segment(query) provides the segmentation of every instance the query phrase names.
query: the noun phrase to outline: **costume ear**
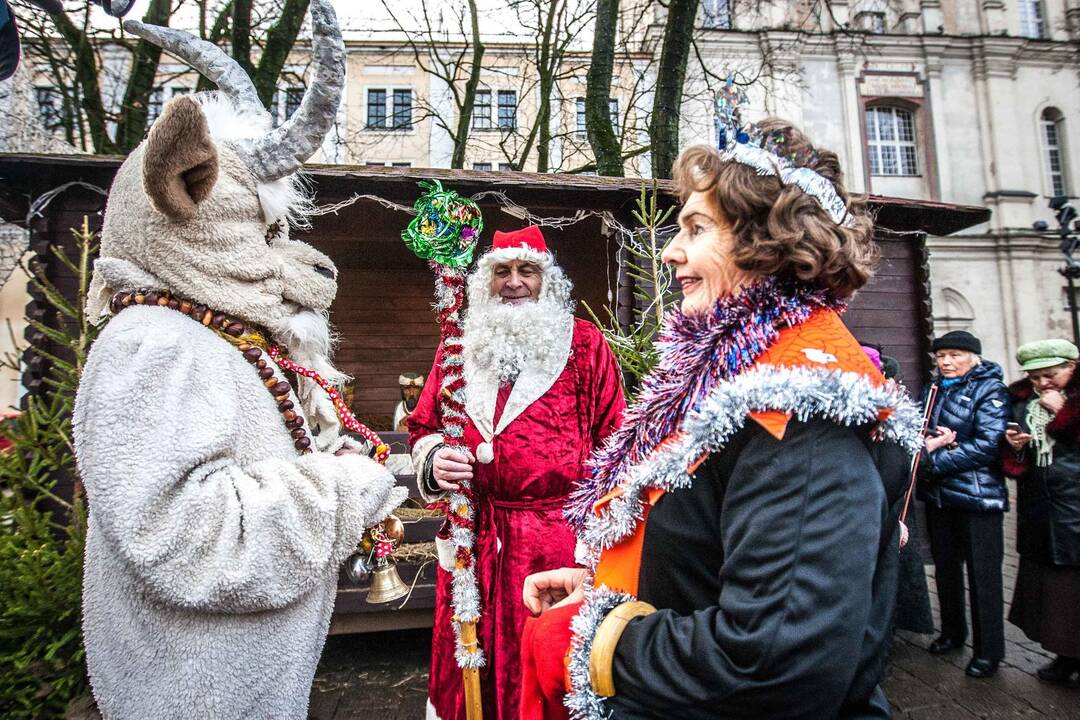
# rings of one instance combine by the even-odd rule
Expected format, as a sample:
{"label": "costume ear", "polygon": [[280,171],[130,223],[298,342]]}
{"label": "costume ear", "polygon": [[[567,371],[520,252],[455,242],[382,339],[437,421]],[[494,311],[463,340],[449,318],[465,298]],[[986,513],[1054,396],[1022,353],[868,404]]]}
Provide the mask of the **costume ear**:
{"label": "costume ear", "polygon": [[211,139],[206,118],[198,102],[189,97],[181,96],[170,101],[151,129],[146,145],[143,162],[143,178],[145,189],[155,208],[173,220],[186,220],[194,216],[198,204],[210,194],[218,175],[218,157],[214,143]]}

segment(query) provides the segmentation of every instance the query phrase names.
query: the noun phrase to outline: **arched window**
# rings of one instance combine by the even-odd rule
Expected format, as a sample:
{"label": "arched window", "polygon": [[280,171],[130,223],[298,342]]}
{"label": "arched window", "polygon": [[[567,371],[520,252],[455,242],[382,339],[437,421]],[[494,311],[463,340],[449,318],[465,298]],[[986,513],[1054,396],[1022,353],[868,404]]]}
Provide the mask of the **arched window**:
{"label": "arched window", "polygon": [[1069,191],[1065,161],[1064,119],[1060,111],[1055,108],[1048,108],[1043,111],[1040,121],[1040,133],[1046,170],[1047,190],[1051,196],[1067,195]]}
{"label": "arched window", "polygon": [[915,119],[913,112],[904,108],[891,106],[875,106],[866,109],[866,123],[869,161],[871,175],[894,176],[915,176],[919,174]]}
{"label": "arched window", "polygon": [[941,333],[956,330],[971,330],[975,319],[975,312],[973,306],[961,292],[951,287],[944,287],[941,292],[940,301],[934,303],[934,326],[936,331]]}

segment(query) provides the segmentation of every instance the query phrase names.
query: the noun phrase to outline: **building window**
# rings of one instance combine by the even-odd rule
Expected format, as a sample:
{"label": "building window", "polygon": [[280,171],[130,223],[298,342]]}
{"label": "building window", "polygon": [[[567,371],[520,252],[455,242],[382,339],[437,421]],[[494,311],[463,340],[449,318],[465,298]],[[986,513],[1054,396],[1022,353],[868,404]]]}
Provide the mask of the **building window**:
{"label": "building window", "polygon": [[412,93],[411,89],[395,89],[393,92],[393,104],[392,127],[395,129],[408,129],[412,127]]}
{"label": "building window", "polygon": [[63,96],[58,89],[51,87],[35,87],[35,96],[40,116],[46,129],[51,130],[61,127],[64,123],[63,102]]}
{"label": "building window", "polygon": [[392,162],[391,165],[392,167],[407,168],[411,168],[412,164],[411,162]]}
{"label": "building window", "polygon": [[473,170],[486,171],[492,170],[492,163],[488,162],[477,162],[472,165]]}
{"label": "building window", "polygon": [[[577,98],[575,102],[576,115],[575,132],[580,137],[587,137],[585,102],[584,98]],[[619,103],[617,98],[609,98],[609,107],[610,119],[614,133],[618,134],[620,131],[620,122]]]}
{"label": "building window", "polygon": [[919,174],[917,156],[915,125],[913,113],[906,109],[894,107],[874,107],[866,109],[866,123],[871,175],[894,176],[915,176]]}
{"label": "building window", "polygon": [[492,125],[491,104],[491,94],[490,90],[478,90],[475,95],[472,119],[472,129],[491,129]]}
{"label": "building window", "polygon": [[[412,128],[412,90],[408,88],[400,88],[389,91],[384,88],[372,88],[367,90],[366,128],[380,130],[407,130]],[[388,99],[391,105],[388,109]]]}
{"label": "building window", "polygon": [[1046,165],[1047,179],[1047,186],[1052,196],[1068,195],[1068,184],[1066,180],[1066,174],[1064,150],[1064,126],[1063,117],[1059,111],[1053,108],[1047,108],[1042,114],[1040,122],[1041,128],[1041,137]]}
{"label": "building window", "polygon": [[386,89],[369,89],[367,93],[367,110],[366,127],[372,129],[384,129],[386,126]]}
{"label": "building window", "polygon": [[704,13],[703,26],[707,28],[720,29],[728,29],[732,28],[731,5],[730,0],[704,0],[703,5]]}
{"label": "building window", "polygon": [[154,88],[148,97],[147,112],[147,125],[151,124],[160,116],[164,102],[164,92],[163,88]]}
{"label": "building window", "polygon": [[503,130],[512,130],[516,128],[517,101],[516,90],[500,90],[498,93],[498,127]]}
{"label": "building window", "polygon": [[511,163],[498,163],[498,171],[512,171],[515,169]]}
{"label": "building window", "polygon": [[875,11],[869,12],[860,12],[856,17],[856,23],[858,27],[867,32],[875,34],[882,34],[886,32],[886,17],[885,12]]}
{"label": "building window", "polygon": [[1043,3],[1039,0],[1019,0],[1020,13],[1021,35],[1025,37],[1036,39],[1041,39],[1046,38],[1046,32],[1044,18]]}
{"label": "building window", "polygon": [[172,98],[184,95],[190,94],[193,90],[189,87],[179,86],[175,86],[170,89],[171,94],[170,97]]}
{"label": "building window", "polygon": [[302,87],[288,87],[285,91],[285,116],[284,120],[289,120],[299,108],[303,99],[305,89]]}

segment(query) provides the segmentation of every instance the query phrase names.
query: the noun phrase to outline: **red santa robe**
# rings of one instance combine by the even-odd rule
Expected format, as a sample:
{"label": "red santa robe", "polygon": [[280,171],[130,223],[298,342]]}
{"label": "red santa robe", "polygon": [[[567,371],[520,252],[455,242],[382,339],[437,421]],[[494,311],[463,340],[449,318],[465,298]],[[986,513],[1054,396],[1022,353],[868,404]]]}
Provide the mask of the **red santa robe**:
{"label": "red santa robe", "polygon": [[[476,457],[478,444],[490,439],[494,456],[493,462],[473,464],[477,524],[476,573],[483,610],[477,633],[487,661],[480,673],[484,713],[486,719],[517,720],[520,685],[520,636],[529,613],[521,601],[524,577],[540,570],[574,565],[575,536],[561,515],[571,486],[584,475],[587,457],[617,425],[625,406],[617,363],[598,329],[584,320],[574,319],[572,336],[565,350],[566,360],[546,368],[524,369],[513,385],[488,383],[473,386],[467,369],[465,443]],[[454,658],[450,574],[439,567],[428,698],[440,720],[464,719],[462,674]],[[420,468],[441,441],[438,391],[442,384],[441,347],[417,405],[408,420],[414,458]]]}

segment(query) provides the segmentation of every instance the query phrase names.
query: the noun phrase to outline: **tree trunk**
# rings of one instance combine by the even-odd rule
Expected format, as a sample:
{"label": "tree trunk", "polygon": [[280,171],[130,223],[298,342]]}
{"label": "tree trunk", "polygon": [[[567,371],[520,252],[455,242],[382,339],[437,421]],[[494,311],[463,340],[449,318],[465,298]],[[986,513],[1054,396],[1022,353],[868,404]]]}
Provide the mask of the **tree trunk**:
{"label": "tree trunk", "polygon": [[261,102],[266,108],[270,110],[279,76],[294,45],[306,15],[310,0],[285,0],[278,19],[267,33],[265,45],[257,67],[253,76],[253,81]]}
{"label": "tree trunk", "polygon": [[587,85],[585,103],[585,113],[587,136],[595,158],[598,175],[624,176],[620,147],[611,122],[610,107],[610,90],[612,82],[619,0],[597,0],[596,25],[590,66],[587,75]]}
{"label": "tree trunk", "polygon": [[472,49],[472,62],[459,112],[457,128],[453,138],[454,146],[451,162],[451,168],[460,169],[464,167],[466,145],[468,140],[475,97],[481,74],[483,56],[485,49],[481,41],[477,12],[476,0],[468,0],[471,23]]}
{"label": "tree trunk", "polygon": [[670,0],[664,33],[649,131],[651,150],[652,173],[654,178],[670,178],[673,165],[679,151],[679,128],[683,90],[689,53],[692,43],[692,36],[699,0]]}
{"label": "tree trunk", "polygon": [[[232,15],[233,2],[230,0],[220,11],[208,35],[205,39],[214,44],[218,44],[230,29],[230,19]],[[214,85],[209,79],[204,76],[200,75],[197,83],[196,92],[202,92],[214,89]]]}
{"label": "tree trunk", "polygon": [[[516,170],[523,169],[534,144],[537,144],[537,172],[548,172],[551,136],[550,131],[550,103],[558,62],[553,51],[554,27],[560,6],[560,0],[553,0],[547,3],[546,17],[539,18],[541,31],[536,65],[539,78],[538,88],[539,104],[536,117],[517,160]],[[542,9],[540,5],[536,5],[538,10]]]}
{"label": "tree trunk", "polygon": [[231,47],[233,57],[250,77],[254,77],[254,68],[250,59],[251,45],[251,6],[252,0],[233,0],[232,7]]}
{"label": "tree trunk", "polygon": [[549,172],[550,168],[550,148],[552,140],[550,125],[551,117],[550,94],[550,89],[542,102],[539,116],[537,122],[540,123],[537,153],[537,165],[536,172],[541,173]]}
{"label": "tree trunk", "polygon": [[[120,117],[117,123],[115,141],[116,151],[125,154],[134,149],[144,138],[147,126],[150,95],[154,91],[157,72],[161,54],[161,48],[154,44],[140,39],[133,52],[132,68],[125,91]],[[144,23],[162,26],[168,26],[172,10],[170,0],[153,0],[143,18]]]}
{"label": "tree trunk", "polygon": [[109,137],[107,131],[108,122],[102,101],[99,80],[99,68],[92,40],[73,24],[66,14],[60,13],[51,16],[57,29],[74,53],[74,70],[79,90],[81,109],[85,114],[94,153],[108,154],[117,152],[115,145]]}

